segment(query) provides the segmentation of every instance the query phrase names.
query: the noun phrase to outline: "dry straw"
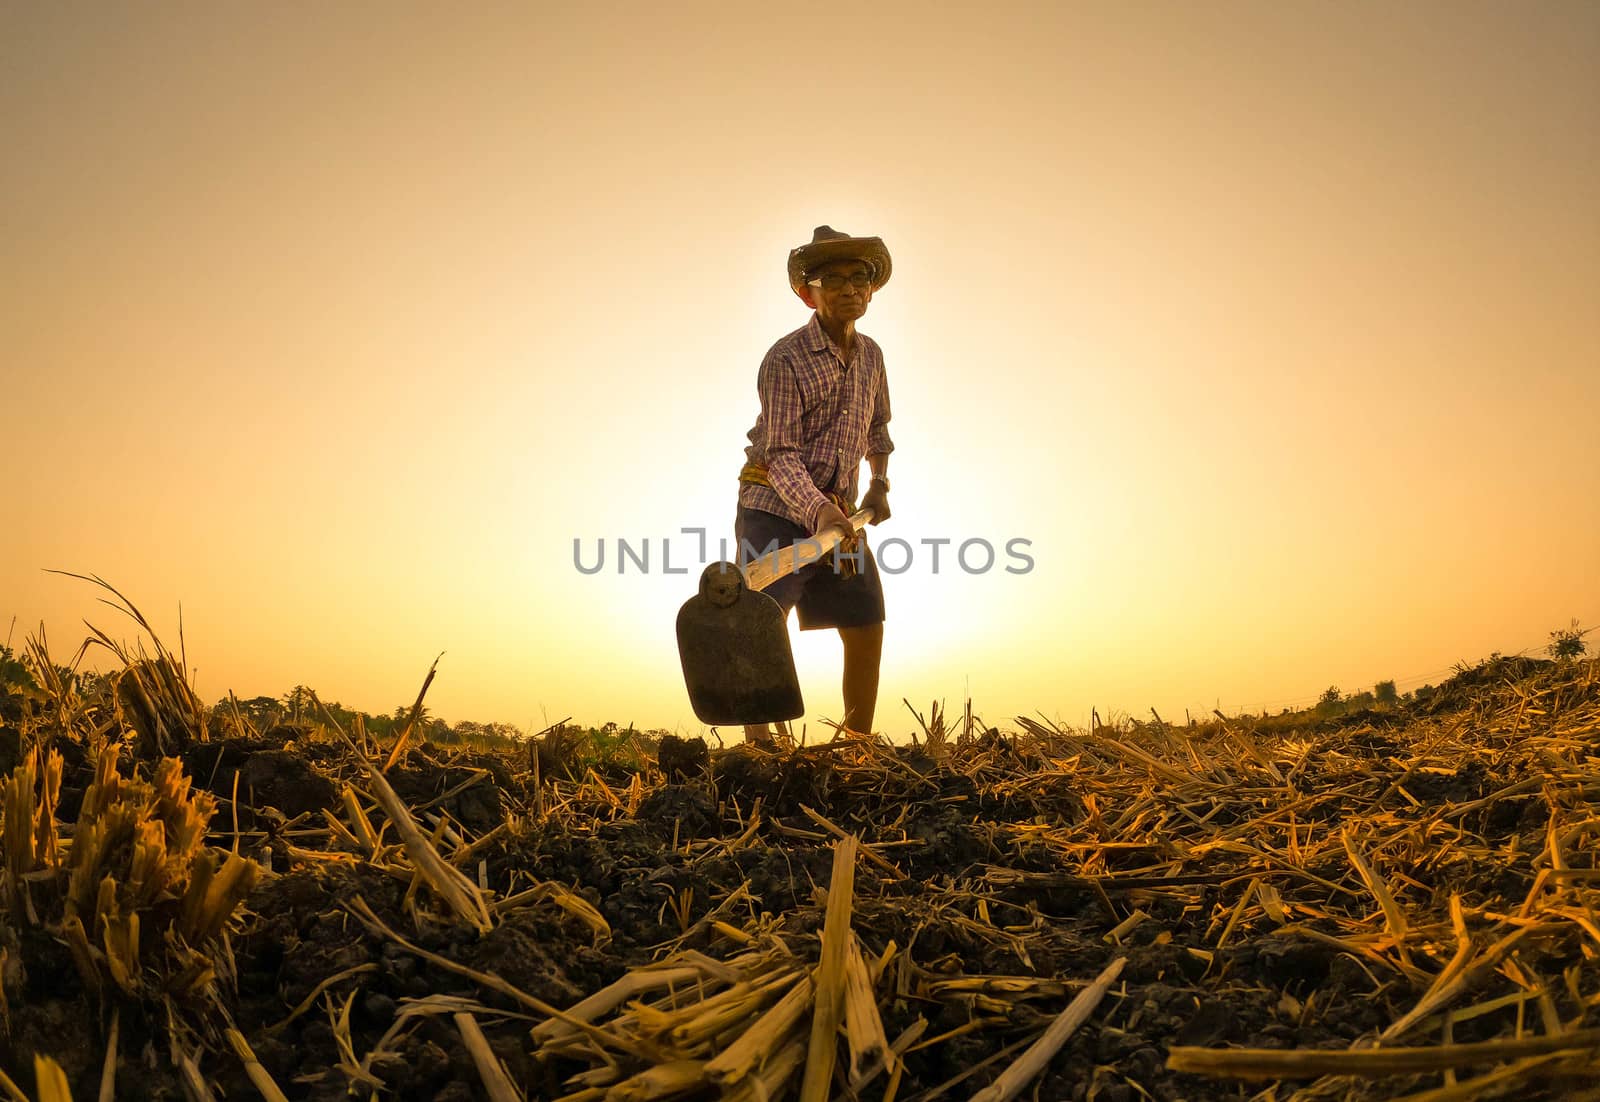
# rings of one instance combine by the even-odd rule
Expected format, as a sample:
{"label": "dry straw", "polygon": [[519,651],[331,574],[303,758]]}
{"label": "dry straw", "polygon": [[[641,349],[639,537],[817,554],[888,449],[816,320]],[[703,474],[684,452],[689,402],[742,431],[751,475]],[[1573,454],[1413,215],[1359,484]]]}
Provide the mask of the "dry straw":
{"label": "dry straw", "polygon": [[[378,1072],[422,1020],[438,1018],[491,1099],[548,1095],[557,1069],[567,1102],[666,1099],[695,1092],[751,1101],[973,1097],[992,1102],[1115,1076],[1138,1097],[1205,1092],[1180,1076],[1282,1080],[1264,1089],[1281,1102],[1369,1096],[1439,1100],[1581,1082],[1600,1073],[1600,874],[1592,857],[1600,843],[1600,663],[1489,662],[1400,710],[1338,720],[1227,718],[1185,728],[1121,718],[1083,731],[1024,716],[1010,733],[928,709],[913,750],[855,737],[749,755],[771,778],[758,795],[707,780],[722,829],[662,844],[662,860],[695,876],[694,889],[670,894],[677,920],[667,940],[630,958],[631,971],[563,1009],[457,958],[459,947],[539,907],[581,941],[608,946],[622,909],[504,863],[539,831],[589,838],[636,815],[665,777],[576,761],[526,780],[528,797],[413,737],[433,670],[412,705],[410,733],[384,748],[327,720],[316,737],[336,747],[314,765],[330,779],[337,805],[270,831],[273,858],[304,870],[372,869],[413,886],[399,919],[355,896],[338,901],[372,936],[503,1008],[439,994],[407,1003],[375,1043],[352,1008],[383,971],[371,961],[343,968],[256,1028],[218,1013],[230,973],[229,931],[261,873],[262,833],[213,823],[216,806],[162,750],[206,735],[181,659],[157,645],[154,659],[130,647],[113,695],[98,712],[55,670],[26,726],[18,767],[0,783],[6,917],[61,939],[92,997],[163,1007],[172,1075],[193,1098],[209,1097],[222,1060],[266,1099],[281,1096],[250,1044],[324,1009],[338,1047],[338,1067],[322,1070],[367,1093],[387,1089]],[[1288,1048],[1173,1046],[1164,1072],[1092,1064],[1096,1030],[1141,1031],[1139,1006],[1157,989],[1121,978],[1120,960],[1146,947],[1213,1001],[1269,1006]],[[832,869],[810,902],[727,876],[764,848]],[[1310,988],[1259,963],[1286,946],[1336,962],[1342,979]],[[451,801],[492,782],[510,811],[506,822],[476,832],[451,816]],[[387,778],[404,766],[460,770],[439,795],[410,807]],[[538,1065],[537,1081],[521,1084],[496,1056],[518,1043]],[[1352,998],[1382,1012],[1353,1040],[1344,1015]],[[59,815],[64,783],[83,787],[81,810],[69,823]],[[69,778],[57,747],[80,742],[87,771]],[[940,1083],[926,1073],[959,1045],[961,1071]],[[100,1088],[114,1093],[118,1041],[110,1038]],[[1062,894],[1079,901],[1072,924],[1050,919]],[[38,1094],[65,1086],[41,1060]],[[0,1077],[0,1093],[14,1102],[29,1095]],[[783,786],[814,779],[801,800]]]}

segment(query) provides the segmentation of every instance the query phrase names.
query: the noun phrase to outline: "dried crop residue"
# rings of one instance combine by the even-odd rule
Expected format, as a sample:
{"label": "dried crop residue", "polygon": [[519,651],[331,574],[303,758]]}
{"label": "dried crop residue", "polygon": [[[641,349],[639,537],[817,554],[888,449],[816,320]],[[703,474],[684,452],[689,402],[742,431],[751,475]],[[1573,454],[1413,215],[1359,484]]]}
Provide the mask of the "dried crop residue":
{"label": "dried crop residue", "polygon": [[[526,747],[503,755],[413,746],[388,770],[327,728],[224,732],[181,749],[188,776],[219,800],[208,842],[258,861],[262,876],[225,931],[213,993],[198,1001],[83,987],[61,930],[18,920],[13,900],[0,936],[8,1011],[0,1071],[31,1084],[35,1053],[55,1056],[80,1099],[97,1096],[113,1012],[120,1020],[114,1098],[186,1098],[173,1053],[190,1060],[220,1097],[257,1096],[226,1028],[233,1026],[287,1098],[487,1099],[488,1060],[527,1098],[798,1097],[819,999],[840,1016],[832,1099],[969,1097],[997,1079],[1106,969],[1120,970],[1026,1084],[1023,1097],[1081,1100],[1402,1098],[1455,1081],[1463,1094],[1511,1087],[1524,1100],[1569,1098],[1600,1071],[1592,1035],[1600,1005],[1600,870],[1600,663],[1469,670],[1421,703],[1284,732],[1234,720],[1183,730],[1152,722],[1078,732],[1018,719],[1016,730],[960,739],[930,726],[911,747],[868,741],[710,751],[680,739],[634,768],[575,766],[537,775]],[[71,826],[108,737],[108,705],[68,700],[64,728],[52,701],[8,702],[16,764],[42,740],[66,749],[57,814],[63,850],[79,843]],[[1253,1082],[1235,1077],[1254,1052],[1347,1052],[1347,1070],[1283,1067]],[[1434,1064],[1394,1072],[1360,1062],[1393,1050]],[[1470,1050],[1457,1046],[1541,1040],[1545,1050]],[[127,776],[150,776],[158,756],[119,764]],[[488,1047],[474,1050],[460,1016],[469,1016]],[[34,908],[59,914],[36,886]]]}

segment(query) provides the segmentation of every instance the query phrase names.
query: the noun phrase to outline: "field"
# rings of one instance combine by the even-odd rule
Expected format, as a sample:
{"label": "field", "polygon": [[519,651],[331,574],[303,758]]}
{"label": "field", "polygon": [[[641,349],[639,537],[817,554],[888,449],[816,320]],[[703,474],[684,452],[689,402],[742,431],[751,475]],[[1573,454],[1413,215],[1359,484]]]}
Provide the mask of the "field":
{"label": "field", "polygon": [[86,695],[65,678],[0,700],[5,886],[0,928],[0,1093],[11,1099],[846,1099],[1027,1098],[1073,1100],[1600,1098],[1600,874],[1595,861],[1600,785],[1600,662],[1497,658],[1457,673],[1423,701],[1295,723],[1232,718],[1189,727],[1127,721],[1083,732],[1019,718],[1010,730],[953,731],[931,718],[908,747],[852,739],[771,750],[634,739],[597,758],[558,730],[508,753],[442,746],[313,723],[263,729],[196,700],[177,660],[157,645]]}

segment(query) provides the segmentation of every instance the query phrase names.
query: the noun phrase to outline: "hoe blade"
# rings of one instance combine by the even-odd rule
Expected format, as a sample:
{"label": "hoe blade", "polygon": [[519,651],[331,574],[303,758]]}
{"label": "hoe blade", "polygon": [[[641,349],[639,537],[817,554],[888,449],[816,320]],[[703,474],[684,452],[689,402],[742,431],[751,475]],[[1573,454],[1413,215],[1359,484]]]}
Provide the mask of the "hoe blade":
{"label": "hoe blade", "polygon": [[804,705],[794,666],[784,612],[776,601],[762,593],[745,588],[739,568],[730,563],[710,566],[702,577],[701,592],[684,603],[677,617],[676,627],[681,663],[693,710],[700,721],[713,725],[761,724],[791,720],[804,714]]}

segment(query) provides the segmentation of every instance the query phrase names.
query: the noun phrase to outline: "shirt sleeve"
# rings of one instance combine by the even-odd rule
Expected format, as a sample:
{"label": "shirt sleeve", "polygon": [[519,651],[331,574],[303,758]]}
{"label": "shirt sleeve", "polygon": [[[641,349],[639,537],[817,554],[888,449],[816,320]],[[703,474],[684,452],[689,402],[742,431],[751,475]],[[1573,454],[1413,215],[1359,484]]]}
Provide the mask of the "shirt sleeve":
{"label": "shirt sleeve", "polygon": [[769,356],[763,363],[758,374],[758,388],[766,429],[766,463],[768,478],[773,488],[787,504],[805,519],[807,527],[815,531],[817,513],[827,500],[812,480],[804,462],[801,448],[803,403],[791,364],[783,356]]}
{"label": "shirt sleeve", "polygon": [[867,440],[867,454],[886,454],[894,451],[894,445],[888,431],[887,426],[891,418],[891,411],[886,372],[881,370],[879,377]]}

